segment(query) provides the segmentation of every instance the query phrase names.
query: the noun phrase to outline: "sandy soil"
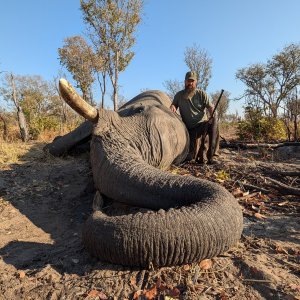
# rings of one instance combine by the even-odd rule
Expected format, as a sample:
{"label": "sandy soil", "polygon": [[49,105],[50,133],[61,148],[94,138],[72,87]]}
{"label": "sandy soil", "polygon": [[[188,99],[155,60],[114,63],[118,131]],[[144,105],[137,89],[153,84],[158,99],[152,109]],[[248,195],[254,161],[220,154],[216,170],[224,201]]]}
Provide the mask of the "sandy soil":
{"label": "sandy soil", "polygon": [[[0,299],[178,299],[300,299],[300,196],[281,196],[268,182],[267,178],[272,177],[295,187],[299,187],[300,177],[278,177],[275,170],[300,171],[300,161],[274,162],[270,153],[244,150],[223,150],[218,164],[211,166],[188,164],[172,168],[171,172],[205,178],[218,182],[226,187],[236,196],[244,211],[245,227],[241,241],[227,253],[216,258],[189,265],[159,269],[141,270],[99,262],[89,256],[81,242],[81,227],[92,210],[93,188],[88,154],[58,160],[44,155],[39,144],[33,144],[29,152],[15,164],[0,164]],[[264,188],[264,192],[259,192],[253,186]]]}

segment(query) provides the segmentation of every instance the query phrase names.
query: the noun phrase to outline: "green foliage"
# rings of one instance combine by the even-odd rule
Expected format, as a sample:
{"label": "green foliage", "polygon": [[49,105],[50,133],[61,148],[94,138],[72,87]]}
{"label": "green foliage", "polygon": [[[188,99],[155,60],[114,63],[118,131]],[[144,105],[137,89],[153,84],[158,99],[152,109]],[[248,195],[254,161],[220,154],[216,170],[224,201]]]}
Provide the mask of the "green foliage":
{"label": "green foliage", "polygon": [[39,135],[43,132],[47,130],[58,131],[59,129],[60,124],[60,120],[57,117],[53,116],[40,116],[31,120],[30,124],[29,131],[31,138],[35,140],[38,139]]}
{"label": "green foliage", "polygon": [[62,65],[72,74],[73,78],[77,83],[77,87],[80,88],[83,94],[83,98],[88,102],[92,103],[91,94],[91,87],[94,81],[93,72],[93,68],[96,68],[93,64],[95,60],[94,59],[95,54],[93,52],[92,48],[87,44],[86,40],[82,37],[77,35],[67,38],[65,38],[63,47],[58,49],[59,56],[61,65]]}
{"label": "green foliage", "polygon": [[284,123],[279,119],[268,117],[259,117],[260,118],[246,120],[238,122],[238,130],[237,132],[240,139],[250,141],[265,142],[276,141],[286,139],[286,135],[285,130]]}
{"label": "green foliage", "polygon": [[[275,55],[264,64],[260,63],[253,64],[249,66],[238,70],[236,74],[236,78],[242,81],[246,87],[243,97],[249,105],[258,107],[264,110],[265,115],[270,115],[276,118],[280,112],[280,107],[286,104],[286,99],[292,96],[299,87],[300,83],[300,43],[288,45],[282,51]],[[288,111],[290,107],[283,107]]]}
{"label": "green foliage", "polygon": [[141,21],[141,15],[143,4],[143,0],[117,0],[113,1],[109,0],[81,0],[80,5],[83,15],[84,22],[86,23],[90,38],[94,47],[95,54],[102,58],[101,69],[103,74],[108,74],[113,88],[113,94],[114,110],[117,110],[118,106],[118,85],[119,73],[125,70],[134,56],[134,52],[131,50],[135,43],[135,33],[137,26]]}

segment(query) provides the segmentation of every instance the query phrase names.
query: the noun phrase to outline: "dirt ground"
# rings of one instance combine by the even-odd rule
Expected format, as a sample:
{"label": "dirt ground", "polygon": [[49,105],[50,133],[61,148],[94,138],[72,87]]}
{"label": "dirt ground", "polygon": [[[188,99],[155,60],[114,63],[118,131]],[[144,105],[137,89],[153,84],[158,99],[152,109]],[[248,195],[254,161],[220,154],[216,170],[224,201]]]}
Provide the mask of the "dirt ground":
{"label": "dirt ground", "polygon": [[299,176],[287,176],[282,171],[300,171],[300,161],[275,162],[270,151],[222,149],[218,164],[209,166],[205,165],[188,164],[172,168],[171,172],[205,178],[218,182],[231,191],[237,198],[244,211],[244,231],[240,242],[233,248],[218,257],[190,265],[146,270],[142,270],[99,262],[88,255],[81,242],[81,228],[86,219],[92,213],[93,186],[88,154],[60,159],[45,156],[40,144],[31,144],[28,152],[15,163],[0,163],[0,299],[164,299],[168,300],[173,299],[300,299],[300,196],[282,195],[274,186],[270,178],[298,188],[300,184]]}

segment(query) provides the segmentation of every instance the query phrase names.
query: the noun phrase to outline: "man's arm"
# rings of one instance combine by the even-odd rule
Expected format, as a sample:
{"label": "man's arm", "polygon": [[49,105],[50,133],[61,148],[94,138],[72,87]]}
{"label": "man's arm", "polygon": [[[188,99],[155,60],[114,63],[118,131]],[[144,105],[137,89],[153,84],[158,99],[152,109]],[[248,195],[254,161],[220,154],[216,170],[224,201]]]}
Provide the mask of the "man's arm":
{"label": "man's arm", "polygon": [[177,107],[173,104],[171,104],[170,109],[173,113],[176,113],[177,109]]}
{"label": "man's arm", "polygon": [[174,98],[170,107],[170,110],[174,113],[176,113],[178,106],[178,92],[174,97]]}

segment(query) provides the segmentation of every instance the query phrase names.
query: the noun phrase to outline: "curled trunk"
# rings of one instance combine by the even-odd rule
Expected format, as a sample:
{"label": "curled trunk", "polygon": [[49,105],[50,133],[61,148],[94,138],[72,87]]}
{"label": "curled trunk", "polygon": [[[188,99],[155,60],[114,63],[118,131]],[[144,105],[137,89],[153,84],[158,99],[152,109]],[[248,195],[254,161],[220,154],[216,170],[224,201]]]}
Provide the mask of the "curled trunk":
{"label": "curled trunk", "polygon": [[[165,180],[170,193],[169,197],[176,196],[178,203],[182,200],[182,206],[176,205],[170,209],[150,210],[141,209],[125,214],[120,212],[112,214],[96,211],[87,221],[84,232],[84,242],[88,250],[95,256],[102,260],[124,265],[147,267],[151,264],[155,266],[162,266],[177,265],[200,261],[205,258],[213,257],[227,250],[236,243],[240,237],[242,228],[242,216],[241,211],[236,202],[230,194],[221,188],[206,181],[186,177],[183,184],[178,176],[171,176]],[[161,198],[154,206],[167,206]],[[137,202],[143,203],[143,199],[136,199]],[[157,187],[153,187],[153,191],[157,191]]]}

